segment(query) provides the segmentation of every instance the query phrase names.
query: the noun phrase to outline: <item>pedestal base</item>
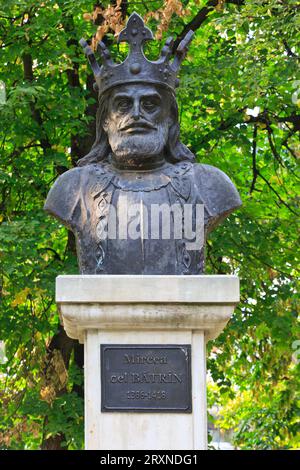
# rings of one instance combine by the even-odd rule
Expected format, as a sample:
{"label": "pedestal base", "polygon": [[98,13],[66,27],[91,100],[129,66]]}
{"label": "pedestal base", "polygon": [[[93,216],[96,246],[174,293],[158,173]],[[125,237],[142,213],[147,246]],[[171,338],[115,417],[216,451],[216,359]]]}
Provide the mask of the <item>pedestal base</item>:
{"label": "pedestal base", "polygon": [[[123,331],[119,332],[95,330],[86,332],[85,351],[85,388],[86,392],[85,413],[86,417],[85,428],[86,449],[150,449],[154,450],[189,449],[205,449],[207,445],[206,400],[205,341],[204,332],[172,331],[147,331],[135,332]],[[105,413],[101,412],[101,394],[100,379],[101,375],[100,352],[100,344],[191,344],[192,348],[192,413],[177,413],[153,412],[148,413],[138,412],[117,412]]]}
{"label": "pedestal base", "polygon": [[[68,335],[85,343],[85,435],[86,449],[105,450],[119,449],[142,450],[207,449],[206,395],[206,369],[205,346],[207,340],[216,337],[222,330],[228,321],[239,298],[239,285],[238,278],[233,276],[58,276],[56,296],[64,326]],[[117,411],[105,412],[101,411],[101,370],[100,345],[178,345],[191,345],[192,411],[187,413],[158,411]]]}

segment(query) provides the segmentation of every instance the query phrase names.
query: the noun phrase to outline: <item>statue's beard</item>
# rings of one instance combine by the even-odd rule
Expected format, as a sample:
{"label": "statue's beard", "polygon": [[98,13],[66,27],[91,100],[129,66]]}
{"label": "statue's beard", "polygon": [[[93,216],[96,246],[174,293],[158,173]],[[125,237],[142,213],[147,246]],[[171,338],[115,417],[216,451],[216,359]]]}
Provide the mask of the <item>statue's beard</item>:
{"label": "statue's beard", "polygon": [[164,152],[164,149],[167,143],[169,130],[168,123],[164,122],[159,124],[156,129],[151,130],[141,133],[127,133],[123,131],[118,131],[108,136],[109,138],[109,143],[115,158],[121,162],[125,162],[133,159],[137,160],[140,159],[141,161],[156,156],[162,156]]}

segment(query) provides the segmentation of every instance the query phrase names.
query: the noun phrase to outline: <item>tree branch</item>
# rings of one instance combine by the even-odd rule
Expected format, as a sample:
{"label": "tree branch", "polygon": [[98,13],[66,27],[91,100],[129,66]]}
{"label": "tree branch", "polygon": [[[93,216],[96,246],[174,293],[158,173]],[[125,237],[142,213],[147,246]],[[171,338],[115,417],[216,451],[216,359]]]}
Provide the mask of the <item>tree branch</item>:
{"label": "tree branch", "polygon": [[258,128],[256,124],[255,123],[253,131],[252,150],[252,167],[253,177],[250,189],[250,194],[252,193],[255,187],[256,179],[257,181],[258,172],[256,164],[257,141],[257,132]]}
{"label": "tree branch", "polygon": [[283,168],[284,166],[284,165],[280,156],[277,151],[274,143],[272,137],[273,133],[272,129],[269,124],[267,127],[268,137],[268,141],[272,152],[275,158],[279,163]]}
{"label": "tree branch", "polygon": [[[34,98],[30,101],[30,105],[31,113],[33,118],[41,129],[41,139],[40,137],[41,146],[44,152],[45,153],[51,146],[50,142],[43,129],[43,121],[42,116],[40,110],[36,106],[36,101]],[[24,80],[31,83],[34,81],[33,66],[33,61],[32,57],[30,53],[23,53],[22,59],[23,61],[23,70]]]}
{"label": "tree branch", "polygon": [[[195,31],[201,27],[201,26],[207,18],[209,14],[218,4],[220,0],[209,0],[207,3],[187,25],[183,29],[174,42],[173,49],[174,53],[180,42],[190,30]],[[238,5],[243,5],[245,0],[228,0],[224,3],[230,3]]]}
{"label": "tree branch", "polygon": [[[217,131],[225,131],[233,127],[238,124],[242,124],[247,125],[251,124],[260,123],[265,124],[267,129],[270,126],[271,122],[270,118],[268,116],[268,111],[264,111],[257,116],[248,116],[247,120],[241,119],[240,117],[247,107],[246,105],[243,109],[239,109],[231,116],[230,116],[225,120],[221,121],[217,127],[208,133],[201,139],[200,143],[208,141],[210,138],[211,134]],[[283,117],[272,114],[272,122],[279,122],[277,123],[285,122],[289,122],[293,123],[293,132],[291,134],[298,131],[298,126],[300,126],[300,115],[293,114]]]}
{"label": "tree branch", "polygon": [[300,57],[292,51],[288,44],[286,40],[283,40],[283,43],[285,48],[288,55],[289,56],[294,58],[298,60],[300,60]]}
{"label": "tree branch", "polygon": [[288,210],[294,214],[294,215],[299,216],[299,214],[295,211],[283,200],[279,194],[269,182],[261,173],[258,169],[258,176],[260,176],[265,182],[271,190],[276,195],[279,200]]}

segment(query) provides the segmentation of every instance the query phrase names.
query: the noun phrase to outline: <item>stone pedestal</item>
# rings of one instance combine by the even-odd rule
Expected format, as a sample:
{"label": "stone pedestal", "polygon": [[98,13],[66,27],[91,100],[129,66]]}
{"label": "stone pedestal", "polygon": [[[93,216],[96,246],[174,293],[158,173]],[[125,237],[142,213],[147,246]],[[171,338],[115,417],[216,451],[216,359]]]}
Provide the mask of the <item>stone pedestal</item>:
{"label": "stone pedestal", "polygon": [[[235,276],[188,276],[90,275],[78,275],[76,276],[58,276],[56,283],[56,298],[64,327],[69,337],[79,340],[85,347],[85,435],[86,449],[158,450],[189,449],[207,449],[206,364],[206,341],[218,337],[230,318],[239,299],[239,279]],[[102,394],[100,349],[101,345],[161,345],[191,345],[191,356],[189,360],[191,375],[191,409],[185,412],[167,411],[106,411],[102,410],[103,406]]]}

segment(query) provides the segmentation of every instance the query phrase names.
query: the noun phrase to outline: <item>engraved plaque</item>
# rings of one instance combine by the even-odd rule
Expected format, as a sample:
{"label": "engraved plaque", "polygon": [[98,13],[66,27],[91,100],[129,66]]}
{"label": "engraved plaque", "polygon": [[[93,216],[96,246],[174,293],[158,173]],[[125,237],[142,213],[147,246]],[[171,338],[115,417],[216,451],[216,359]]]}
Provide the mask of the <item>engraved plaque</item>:
{"label": "engraved plaque", "polygon": [[112,411],[155,412],[192,412],[191,397],[191,345],[101,345],[101,411],[106,412]]}

